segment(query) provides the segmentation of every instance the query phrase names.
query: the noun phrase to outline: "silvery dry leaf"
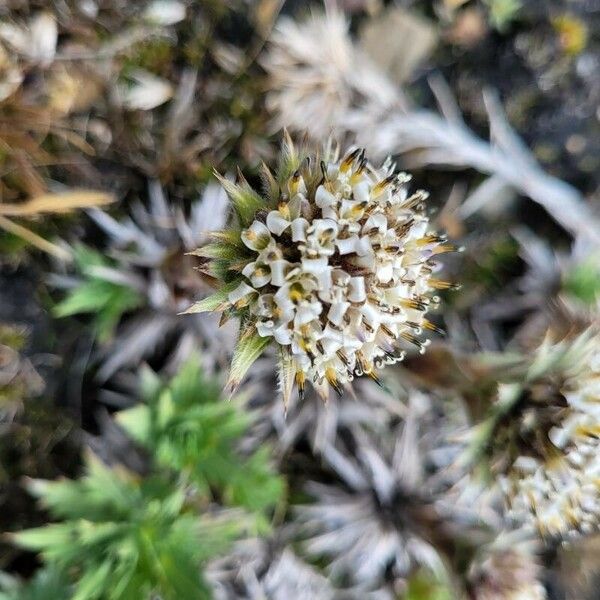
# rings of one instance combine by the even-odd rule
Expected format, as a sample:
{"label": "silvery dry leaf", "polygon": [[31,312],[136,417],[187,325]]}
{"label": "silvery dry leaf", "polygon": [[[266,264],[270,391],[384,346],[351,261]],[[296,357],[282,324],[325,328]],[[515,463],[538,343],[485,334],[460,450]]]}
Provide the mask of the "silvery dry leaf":
{"label": "silvery dry leaf", "polygon": [[30,22],[28,26],[20,26],[7,22],[0,23],[0,39],[15,51],[31,62],[43,66],[49,66],[53,61],[56,51],[58,32],[57,24],[53,15],[47,12],[42,12],[35,16]]}
{"label": "silvery dry leaf", "polygon": [[20,86],[23,80],[23,74],[20,68],[12,60],[2,45],[0,43],[0,102],[12,95]]}
{"label": "silvery dry leaf", "polygon": [[30,25],[29,40],[27,52],[31,60],[43,66],[47,66],[52,63],[55,55],[58,35],[58,29],[56,21],[52,14],[44,12],[35,17]]}
{"label": "silvery dry leaf", "polygon": [[438,36],[434,24],[398,6],[392,6],[381,14],[367,21],[360,34],[360,45],[367,55],[384,71],[388,73],[395,82],[402,83],[410,79],[417,67],[430,56],[436,45]]}
{"label": "silvery dry leaf", "polygon": [[131,84],[119,86],[118,93],[125,108],[131,110],[151,110],[166,102],[172,97],[173,91],[173,87],[169,82],[146,71],[140,70],[136,70],[130,74]]}
{"label": "silvery dry leaf", "polygon": [[181,21],[186,18],[186,8],[183,3],[173,0],[156,0],[148,6],[144,12],[144,18],[151,23],[164,26],[172,25]]}

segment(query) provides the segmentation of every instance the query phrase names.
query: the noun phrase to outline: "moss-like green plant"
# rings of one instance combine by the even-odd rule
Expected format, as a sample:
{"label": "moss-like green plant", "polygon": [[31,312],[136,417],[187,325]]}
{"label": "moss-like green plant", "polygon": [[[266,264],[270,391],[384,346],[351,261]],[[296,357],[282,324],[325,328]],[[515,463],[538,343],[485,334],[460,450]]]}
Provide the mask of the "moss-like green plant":
{"label": "moss-like green plant", "polygon": [[245,532],[265,532],[268,527],[268,512],[281,498],[283,483],[270,467],[267,447],[246,456],[236,448],[250,420],[235,403],[222,401],[216,382],[206,380],[196,359],[186,365],[171,381],[165,382],[148,369],[142,375],[143,405],[119,413],[119,421],[132,437],[147,448],[154,460],[154,468],[149,476],[141,476],[120,466],[108,467],[90,453],[85,456],[85,475],[77,480],[31,480],[29,489],[58,522],[13,534],[12,539],[19,546],[40,553],[48,566],[68,575],[74,583],[73,600],[144,600],[158,596],[162,600],[211,598],[210,588],[202,576],[202,565],[225,552],[231,543]]}
{"label": "moss-like green plant", "polygon": [[422,571],[419,571],[409,578],[408,583],[405,600],[451,600],[453,596],[451,589],[446,583],[440,581],[429,574]]}
{"label": "moss-like green plant", "polygon": [[158,463],[188,476],[201,493],[217,497],[227,505],[242,507],[252,511],[265,511],[274,506],[281,497],[283,486],[281,478],[275,475],[268,461],[269,449],[265,446],[245,457],[237,449],[241,436],[250,424],[250,416],[238,408],[236,401],[226,402],[221,397],[218,382],[207,380],[203,375],[196,359],[184,365],[176,377],[166,384],[149,369],[142,371],[142,392],[145,403],[119,413],[117,420],[135,440],[153,453]]}
{"label": "moss-like green plant", "polygon": [[567,294],[575,298],[588,305],[593,305],[600,297],[600,267],[598,261],[598,256],[592,258],[577,265],[566,274],[563,280],[562,287]]}
{"label": "moss-like green plant", "polygon": [[508,27],[517,17],[517,15],[522,6],[521,0],[485,0],[485,4],[488,6],[490,23],[494,28],[500,32],[505,31]]}
{"label": "moss-like green plant", "polygon": [[21,546],[41,553],[47,563],[76,576],[74,600],[117,600],[150,598],[155,593],[164,599],[195,598],[210,598],[210,592],[201,575],[200,566],[207,560],[222,553],[250,524],[248,518],[236,512],[204,512],[200,517],[197,513],[197,498],[188,494],[184,486],[177,486],[172,477],[162,474],[143,478],[121,467],[109,468],[91,454],[86,458],[86,473],[80,480],[32,481],[30,491],[40,498],[53,517],[58,518],[61,522],[14,534],[14,541]]}

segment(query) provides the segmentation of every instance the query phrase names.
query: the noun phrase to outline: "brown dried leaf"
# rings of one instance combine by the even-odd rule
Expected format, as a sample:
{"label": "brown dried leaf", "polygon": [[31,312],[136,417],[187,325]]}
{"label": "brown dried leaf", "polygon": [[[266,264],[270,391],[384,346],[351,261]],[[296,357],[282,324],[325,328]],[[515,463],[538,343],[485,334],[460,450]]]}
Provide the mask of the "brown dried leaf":
{"label": "brown dried leaf", "polygon": [[33,246],[63,261],[70,261],[72,257],[68,251],[61,247],[52,243],[26,228],[0,215],[0,228],[12,234],[21,238]]}
{"label": "brown dried leaf", "polygon": [[0,204],[0,214],[7,216],[33,216],[42,213],[64,213],[76,209],[96,207],[108,204],[115,200],[112,195],[100,191],[80,190],[70,190],[70,191],[58,193],[49,193],[43,194],[22,203],[12,203]]}

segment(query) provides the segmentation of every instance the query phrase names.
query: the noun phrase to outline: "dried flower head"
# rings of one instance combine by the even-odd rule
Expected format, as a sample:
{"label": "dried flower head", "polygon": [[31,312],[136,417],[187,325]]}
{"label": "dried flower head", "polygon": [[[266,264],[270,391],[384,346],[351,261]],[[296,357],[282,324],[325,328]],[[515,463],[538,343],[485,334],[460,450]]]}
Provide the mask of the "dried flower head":
{"label": "dried flower head", "polygon": [[500,384],[497,400],[491,414],[478,431],[483,434],[490,454],[492,471],[497,474],[509,508],[509,515],[536,528],[542,536],[570,536],[597,530],[600,513],[600,437],[600,341],[596,331],[589,330],[574,338],[568,338],[558,343],[544,342],[521,380]]}
{"label": "dried flower head", "polygon": [[271,598],[275,600],[284,600],[290,598],[303,598],[334,599],[335,591],[331,583],[322,575],[295,555],[291,549],[272,548],[266,543],[257,539],[241,540],[229,555],[212,563],[209,570],[209,578],[217,600],[250,600],[254,598]]}
{"label": "dried flower head", "polygon": [[375,102],[382,108],[397,102],[397,93],[393,85],[373,67],[368,58],[353,44],[348,32],[348,23],[340,12],[332,10],[325,15],[315,15],[300,24],[290,19],[280,19],[271,38],[271,45],[263,60],[263,64],[270,78],[269,92],[266,99],[267,107],[272,111],[277,126],[307,133],[315,139],[322,139],[340,128],[347,119],[350,110],[366,101]]}
{"label": "dried flower head", "polygon": [[226,284],[221,291],[189,308],[189,312],[220,311],[241,317],[240,339],[232,363],[229,385],[233,388],[271,340],[279,347],[281,384],[286,399],[295,381],[302,395],[307,378],[325,398],[331,385],[340,395],[344,386],[356,376],[367,375],[378,381],[376,370],[387,364],[392,364],[404,358],[403,343],[410,343],[423,352],[427,342],[419,338],[424,329],[438,330],[424,315],[439,299],[433,291],[451,286],[435,277],[435,255],[455,249],[445,238],[429,230],[429,221],[424,211],[425,191],[407,194],[408,175],[395,172],[389,161],[379,168],[370,165],[361,149],[352,150],[339,159],[337,151],[326,148],[323,156],[299,154],[288,139],[277,176],[265,169],[266,194],[262,197],[243,180],[238,186],[221,179],[237,212],[238,224],[215,235],[216,242],[198,250],[199,255],[211,259],[205,267],[208,273]]}
{"label": "dried flower head", "polygon": [[544,587],[540,581],[541,569],[536,559],[534,546],[530,541],[517,539],[513,532],[508,534],[500,534],[494,542],[480,549],[469,570],[468,579],[469,597],[475,600],[546,600],[547,596]]}

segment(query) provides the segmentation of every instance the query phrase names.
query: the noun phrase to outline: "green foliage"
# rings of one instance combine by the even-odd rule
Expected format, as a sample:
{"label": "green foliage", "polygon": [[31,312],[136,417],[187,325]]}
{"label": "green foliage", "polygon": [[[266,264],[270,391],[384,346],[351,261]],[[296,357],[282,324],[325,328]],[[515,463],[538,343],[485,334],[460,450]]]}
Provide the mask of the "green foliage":
{"label": "green foliage", "polygon": [[216,292],[195,303],[183,313],[186,314],[190,314],[208,312],[220,312],[226,309],[229,305],[228,297],[229,293],[239,286],[241,279],[237,279],[229,284],[225,285]]}
{"label": "green foliage", "polygon": [[248,227],[252,222],[257,212],[266,207],[266,202],[248,183],[239,172],[238,176],[239,182],[236,184],[216,173],[215,174],[228,195],[237,216],[242,227]]}
{"label": "green foliage", "polygon": [[563,283],[563,290],[568,294],[576,298],[585,304],[592,305],[600,298],[600,262],[597,256],[596,256],[572,268],[565,277]]}
{"label": "green foliage", "polygon": [[522,6],[521,0],[485,0],[485,3],[488,7],[490,24],[497,30],[501,32],[505,31],[508,26],[515,20]]}
{"label": "green foliage", "polygon": [[89,454],[86,461],[88,471],[80,480],[34,481],[30,484],[31,492],[38,496],[51,515],[63,521],[14,534],[14,541],[22,547],[41,553],[47,563],[75,576],[76,581],[73,600],[141,600],[157,593],[162,599],[210,598],[209,588],[202,578],[199,568],[203,562],[225,551],[233,540],[241,534],[247,525],[245,518],[238,514],[218,513],[214,515],[206,512],[200,516],[195,513],[194,497],[189,495],[183,486],[177,486],[170,476],[158,475],[142,478],[120,467],[109,468]]}
{"label": "green foliage", "polygon": [[405,600],[451,600],[454,596],[448,586],[442,582],[436,579],[431,574],[420,571],[411,577],[408,582],[408,588],[405,596]]}
{"label": "green foliage", "polygon": [[249,328],[240,331],[240,336],[233,355],[231,365],[228,381],[226,387],[233,393],[237,388],[252,365],[262,354],[270,342],[270,338],[266,337],[261,337],[255,330],[253,326],[249,326]]}
{"label": "green foliage", "polygon": [[81,245],[74,250],[75,262],[83,277],[82,282],[68,293],[65,299],[54,307],[54,316],[61,317],[88,313],[93,314],[93,322],[97,334],[102,341],[109,339],[123,314],[142,305],[144,300],[140,294],[129,286],[109,280],[101,276],[102,270],[113,266],[112,262],[100,253]]}
{"label": "green foliage", "polygon": [[491,291],[502,288],[508,278],[512,275],[512,271],[517,260],[519,249],[518,243],[508,236],[494,237],[478,249],[476,260],[466,264],[463,291],[475,286],[483,287]]}
{"label": "green foliage", "polygon": [[39,570],[31,580],[25,583],[11,576],[0,574],[0,600],[67,600],[70,596],[70,588],[63,574],[56,569],[50,568]]}
{"label": "green foliage", "polygon": [[11,325],[0,323],[0,345],[7,346],[13,350],[18,351],[22,350],[25,345],[26,339],[26,332],[21,328]]}
{"label": "green foliage", "polygon": [[[220,388],[215,381],[209,381],[202,375],[198,360],[192,360],[183,367],[177,376],[165,385],[149,369],[144,372],[142,390],[145,403],[118,414],[118,421],[135,440],[152,452],[159,464],[185,474],[203,496],[214,497],[228,505],[242,507],[252,511],[265,511],[273,507],[281,497],[283,486],[281,478],[277,477],[269,466],[268,448],[264,447],[248,456],[242,455],[237,449],[241,436],[250,424],[248,415],[237,408],[235,402],[226,402],[221,398]],[[257,525],[264,526],[264,520],[257,514]]]}
{"label": "green foliage", "polygon": [[[233,402],[225,402],[220,395],[220,386],[202,375],[198,359],[193,359],[172,380],[165,382],[148,368],[141,375],[141,394],[146,403],[119,413],[118,420],[131,436],[151,452],[155,465],[150,475],[140,476],[120,466],[108,467],[91,454],[85,456],[86,473],[78,480],[30,480],[29,491],[39,498],[56,523],[12,534],[12,540],[20,547],[40,553],[49,570],[68,575],[73,582],[73,593],[45,597],[78,600],[210,599],[210,588],[202,576],[202,565],[225,552],[233,541],[246,532],[256,533],[267,529],[268,513],[281,498],[283,482],[270,468],[267,447],[246,455],[236,449],[251,419]],[[24,588],[13,580],[7,580],[5,600],[20,598]],[[36,579],[27,586],[37,593]]]}

